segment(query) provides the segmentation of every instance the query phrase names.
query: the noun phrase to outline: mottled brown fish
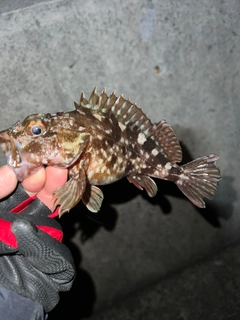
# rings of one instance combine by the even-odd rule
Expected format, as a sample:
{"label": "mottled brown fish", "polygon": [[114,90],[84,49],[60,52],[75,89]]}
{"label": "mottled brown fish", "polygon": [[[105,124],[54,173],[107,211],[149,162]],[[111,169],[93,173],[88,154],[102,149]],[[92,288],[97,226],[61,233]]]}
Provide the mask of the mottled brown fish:
{"label": "mottled brown fish", "polygon": [[214,164],[219,157],[214,154],[207,155],[181,166],[177,165],[182,159],[182,151],[179,143],[170,125],[164,120],[153,124],[139,108],[129,100],[125,100],[122,95],[118,97],[113,92],[109,97],[104,90],[99,96],[95,88],[89,99],[85,99],[84,94],[81,95],[80,104],[75,103],[76,110],[68,112],[60,112],[56,114],[37,114],[28,116],[22,123],[18,122],[7,130],[0,132],[0,145],[6,156],[8,165],[13,167],[20,182],[44,165],[52,165],[68,168],[69,180],[64,186],[56,190],[54,194],[56,206],[60,205],[60,215],[74,207],[81,199],[89,210],[95,212],[100,209],[103,198],[102,191],[95,185],[103,185],[112,183],[124,177],[141,190],[145,189],[151,198],[157,194],[157,186],[151,177],[173,181],[192,203],[199,207],[206,207],[203,198],[212,199],[217,189],[217,183],[220,179],[220,169]]}

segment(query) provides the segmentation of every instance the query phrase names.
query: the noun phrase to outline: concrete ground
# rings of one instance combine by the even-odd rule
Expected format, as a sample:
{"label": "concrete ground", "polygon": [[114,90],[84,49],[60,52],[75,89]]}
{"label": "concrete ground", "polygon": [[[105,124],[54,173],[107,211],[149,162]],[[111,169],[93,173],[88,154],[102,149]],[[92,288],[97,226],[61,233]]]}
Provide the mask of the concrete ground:
{"label": "concrete ground", "polygon": [[[240,312],[240,244],[239,242],[215,255],[203,261],[196,262],[187,268],[168,275],[160,281],[148,287],[144,290],[130,295],[123,300],[119,301],[105,309],[95,313],[91,320],[120,320],[143,319],[154,320],[158,319],[165,320],[173,319],[184,320],[200,320],[204,319],[213,320],[239,320]],[[72,315],[71,319],[80,319],[76,316]]]}
{"label": "concrete ground", "polygon": [[[216,0],[144,1],[91,0],[87,1],[78,0],[20,1],[1,1],[0,8],[0,124],[1,131],[29,114],[73,110],[73,100],[78,100],[82,90],[88,97],[95,85],[101,90],[106,86],[108,94],[115,89],[117,94],[123,93],[142,108],[152,121],[166,119],[173,127],[182,145],[184,153],[184,162],[208,153],[217,153],[220,157],[218,163],[223,177],[214,201],[208,201],[206,210],[195,208],[172,183],[158,181],[158,195],[151,199],[124,180],[110,186],[102,187],[105,197],[102,209],[99,214],[89,214],[81,204],[60,220],[65,232],[64,240],[73,253],[77,269],[77,277],[72,292],[63,295],[55,314],[63,309],[75,310],[78,314],[76,319],[89,316],[98,317],[98,312],[135,292],[149,288],[145,293],[135,296],[118,305],[117,312],[126,314],[131,302],[133,313],[137,308],[137,301],[141,301],[139,307],[154,311],[157,304],[163,311],[164,307],[158,300],[161,295],[168,303],[165,310],[171,320],[177,314],[180,319],[195,319],[186,306],[189,300],[197,304],[197,311],[209,302],[217,313],[213,299],[206,298],[209,286],[201,287],[197,281],[199,275],[206,283],[211,280],[220,297],[222,288],[226,289],[226,305],[233,306],[234,297],[238,306],[239,296],[230,277],[231,272],[221,277],[219,271],[232,264],[231,255],[227,255],[229,260],[222,264],[205,262],[199,270],[196,262],[211,256],[240,240],[239,190],[240,100],[240,30],[240,2],[235,0],[221,1]],[[217,273],[217,278],[202,277],[210,264]],[[219,299],[219,320],[224,309],[223,298]],[[160,292],[151,299],[151,290]],[[193,283],[198,287],[198,291],[192,293]],[[186,269],[191,271],[183,271],[179,279],[177,271]],[[5,158],[1,154],[0,163],[5,164]],[[144,294],[149,302],[144,306]],[[185,296],[180,295],[182,285]],[[112,310],[104,316],[110,318]],[[190,286],[184,286],[184,278]],[[157,285],[150,290],[151,284]],[[135,314],[140,319],[144,316]]]}

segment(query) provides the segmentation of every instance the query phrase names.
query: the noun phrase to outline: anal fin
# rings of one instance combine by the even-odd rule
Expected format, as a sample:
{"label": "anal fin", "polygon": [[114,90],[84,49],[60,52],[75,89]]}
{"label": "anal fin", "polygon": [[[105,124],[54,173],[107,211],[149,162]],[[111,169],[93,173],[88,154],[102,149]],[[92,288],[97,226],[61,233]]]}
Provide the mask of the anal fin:
{"label": "anal fin", "polygon": [[145,189],[147,193],[150,197],[154,197],[156,194],[158,190],[156,183],[148,176],[142,175],[130,175],[132,176],[128,176],[127,178],[129,182],[134,184],[137,188],[141,190]]}

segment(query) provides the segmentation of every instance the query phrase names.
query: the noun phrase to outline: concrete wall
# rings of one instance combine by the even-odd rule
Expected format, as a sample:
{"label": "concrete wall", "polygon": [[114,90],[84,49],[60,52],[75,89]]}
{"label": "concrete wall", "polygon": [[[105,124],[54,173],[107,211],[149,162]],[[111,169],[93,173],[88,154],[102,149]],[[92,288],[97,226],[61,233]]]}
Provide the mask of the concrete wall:
{"label": "concrete wall", "polygon": [[[101,90],[106,86],[109,93],[115,89],[118,95],[123,93],[142,108],[153,121],[165,119],[172,125],[184,148],[185,161],[208,153],[216,153],[220,155],[219,165],[223,176],[215,201],[208,202],[205,210],[196,209],[172,184],[160,181],[157,198],[151,199],[124,180],[113,185],[102,188],[105,195],[104,206],[100,213],[91,217],[106,224],[98,224],[86,217],[86,210],[81,206],[61,219],[65,229],[65,239],[74,254],[78,268],[78,275],[73,291],[63,297],[59,310],[69,305],[81,315],[90,313],[93,306],[97,309],[128,293],[150,284],[170,272],[182,268],[202,257],[206,256],[240,238],[239,189],[240,101],[240,61],[240,2],[236,0],[220,1],[215,0],[147,1],[93,1],[62,0],[41,2],[19,1],[12,7],[9,1],[3,1],[0,18],[0,128],[3,129],[32,113],[72,110],[74,100],[78,100],[82,90],[88,96],[96,85]],[[1,164],[5,161],[1,156]]]}

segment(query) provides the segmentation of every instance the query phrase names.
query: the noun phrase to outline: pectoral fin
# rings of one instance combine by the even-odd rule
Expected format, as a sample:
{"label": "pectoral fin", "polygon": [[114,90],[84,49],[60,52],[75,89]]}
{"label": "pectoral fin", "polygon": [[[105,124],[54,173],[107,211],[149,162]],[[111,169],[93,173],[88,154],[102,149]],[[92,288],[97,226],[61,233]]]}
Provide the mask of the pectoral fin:
{"label": "pectoral fin", "polygon": [[59,216],[59,217],[65,213],[65,212],[69,211],[81,200],[86,188],[86,175],[84,170],[83,169],[79,171],[79,176],[70,178],[63,186],[55,190],[54,193],[53,197],[56,206],[60,205]]}
{"label": "pectoral fin", "polygon": [[87,186],[82,198],[82,202],[85,204],[89,211],[93,212],[97,212],[100,210],[104,196],[101,190],[97,187],[93,185],[87,185]]}

